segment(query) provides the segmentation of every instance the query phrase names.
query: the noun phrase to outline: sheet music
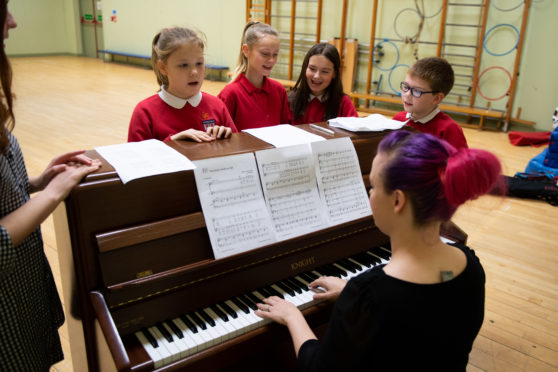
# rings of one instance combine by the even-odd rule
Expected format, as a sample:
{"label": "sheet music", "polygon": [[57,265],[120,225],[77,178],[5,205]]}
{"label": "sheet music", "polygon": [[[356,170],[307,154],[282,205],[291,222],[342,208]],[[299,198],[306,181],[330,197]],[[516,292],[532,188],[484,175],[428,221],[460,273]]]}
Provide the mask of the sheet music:
{"label": "sheet music", "polygon": [[152,139],[144,141],[97,147],[95,149],[105,160],[111,164],[124,184],[134,179],[160,174],[169,173],[187,170],[194,169],[195,165],[186,157],[159,140]]}
{"label": "sheet music", "polygon": [[339,117],[329,120],[329,126],[336,127],[355,132],[362,131],[372,131],[395,130],[402,128],[407,123],[391,119],[389,119],[380,114],[372,114],[366,117]]}
{"label": "sheet music", "polygon": [[263,198],[256,162],[252,153],[242,154],[196,161],[195,177],[202,208],[213,249],[215,258],[221,258],[253,249],[276,241],[268,211]]}
{"label": "sheet music", "polygon": [[286,124],[278,125],[260,128],[248,129],[243,130],[243,131],[264,141],[271,144],[277,148],[297,145],[302,144],[306,144],[319,141],[325,141],[325,138],[311,133],[292,125]]}
{"label": "sheet music", "polygon": [[327,227],[327,218],[317,188],[313,156],[309,144],[289,147],[258,151],[255,153],[260,173],[261,181],[266,201],[278,241],[301,235]]}
{"label": "sheet music", "polygon": [[333,225],[364,217],[372,214],[367,193],[364,185],[356,151],[350,139],[346,137],[312,144],[318,184],[320,195],[325,202],[329,221]]}

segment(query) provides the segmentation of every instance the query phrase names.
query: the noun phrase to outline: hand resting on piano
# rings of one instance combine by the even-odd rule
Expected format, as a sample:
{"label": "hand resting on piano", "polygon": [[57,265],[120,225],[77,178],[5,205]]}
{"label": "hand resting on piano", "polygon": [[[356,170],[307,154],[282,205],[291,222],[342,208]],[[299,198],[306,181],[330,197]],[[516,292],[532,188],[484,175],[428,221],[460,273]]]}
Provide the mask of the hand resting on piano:
{"label": "hand resting on piano", "polygon": [[442,221],[449,220],[460,204],[488,192],[501,178],[501,167],[496,157],[487,151],[468,149],[458,151],[446,142],[428,134],[399,131],[388,134],[380,143],[370,174],[370,200],[375,222],[379,229],[391,238],[391,259],[387,264],[378,265],[355,276],[347,282],[337,278],[322,277],[310,283],[310,287],[323,287],[326,292],[313,298],[336,299],[327,331],[321,340],[317,338],[298,308],[286,300],[276,296],[266,297],[258,306],[257,315],[287,326],[292,339],[300,371],[343,371],[368,370],[372,366],[378,370],[413,370],[420,366],[433,370],[465,370],[472,345],[483,323],[485,273],[474,251],[463,245],[448,245],[441,240],[439,234]]}

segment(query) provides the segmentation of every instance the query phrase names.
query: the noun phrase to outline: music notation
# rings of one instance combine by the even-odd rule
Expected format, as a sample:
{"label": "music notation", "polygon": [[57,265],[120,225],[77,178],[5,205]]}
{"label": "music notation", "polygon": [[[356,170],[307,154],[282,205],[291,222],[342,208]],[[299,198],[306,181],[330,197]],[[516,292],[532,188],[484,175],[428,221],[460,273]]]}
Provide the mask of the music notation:
{"label": "music notation", "polygon": [[254,153],[207,159],[196,162],[195,176],[203,212],[215,257],[220,258],[305,234],[337,224],[363,217],[372,214],[364,186],[356,153],[349,138],[341,138],[322,142],[258,151]]}
{"label": "music notation", "polygon": [[357,155],[349,138],[340,138],[312,144],[317,169],[316,173],[321,197],[325,202],[328,216],[330,223],[337,224],[345,222],[372,214],[367,193],[363,183]]}
{"label": "music notation", "polygon": [[196,162],[195,177],[201,204],[215,257],[220,258],[250,250],[276,241],[275,235],[263,197],[258,171],[254,157],[252,153],[201,160]]}
{"label": "music notation", "polygon": [[266,201],[277,236],[279,241],[311,232],[327,226],[327,219],[318,193],[315,175],[314,161],[311,147],[307,145],[296,146],[264,150],[256,152],[256,158],[260,172],[263,190]]}

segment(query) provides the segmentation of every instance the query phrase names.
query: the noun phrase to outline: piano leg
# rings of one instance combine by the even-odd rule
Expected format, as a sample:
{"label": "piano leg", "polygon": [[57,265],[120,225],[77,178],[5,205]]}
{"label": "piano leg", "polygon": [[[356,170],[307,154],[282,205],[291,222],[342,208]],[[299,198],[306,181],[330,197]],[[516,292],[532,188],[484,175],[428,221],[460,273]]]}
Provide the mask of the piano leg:
{"label": "piano leg", "polygon": [[65,322],[68,330],[68,342],[70,346],[71,361],[73,366],[73,371],[87,371],[88,369],[84,336],[82,321],[72,313],[72,307],[78,307],[76,281],[74,272],[74,262],[67,220],[66,209],[65,203],[60,203],[53,213],[53,217],[60,270],[61,285],[58,289],[62,299],[66,320]]}

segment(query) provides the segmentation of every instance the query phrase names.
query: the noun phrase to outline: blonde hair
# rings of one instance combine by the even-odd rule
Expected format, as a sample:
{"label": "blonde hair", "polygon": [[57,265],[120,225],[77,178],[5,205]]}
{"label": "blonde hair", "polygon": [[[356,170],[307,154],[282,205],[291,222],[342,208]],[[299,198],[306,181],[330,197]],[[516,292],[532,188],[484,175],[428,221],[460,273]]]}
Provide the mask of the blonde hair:
{"label": "blonde hair", "polygon": [[163,85],[167,89],[169,84],[167,76],[164,76],[159,69],[157,62],[160,61],[166,63],[170,55],[181,46],[188,43],[194,43],[204,50],[205,48],[205,42],[202,33],[187,28],[177,27],[163,29],[158,33],[155,36],[152,43],[152,50],[151,63],[159,85]]}
{"label": "blonde hair", "polygon": [[232,75],[231,82],[236,80],[239,75],[245,73],[247,70],[248,63],[247,59],[242,50],[243,45],[246,44],[249,48],[256,43],[262,37],[266,35],[270,35],[274,36],[279,37],[277,30],[268,24],[257,21],[251,21],[246,24],[244,29],[240,47],[240,51],[237,65]]}

